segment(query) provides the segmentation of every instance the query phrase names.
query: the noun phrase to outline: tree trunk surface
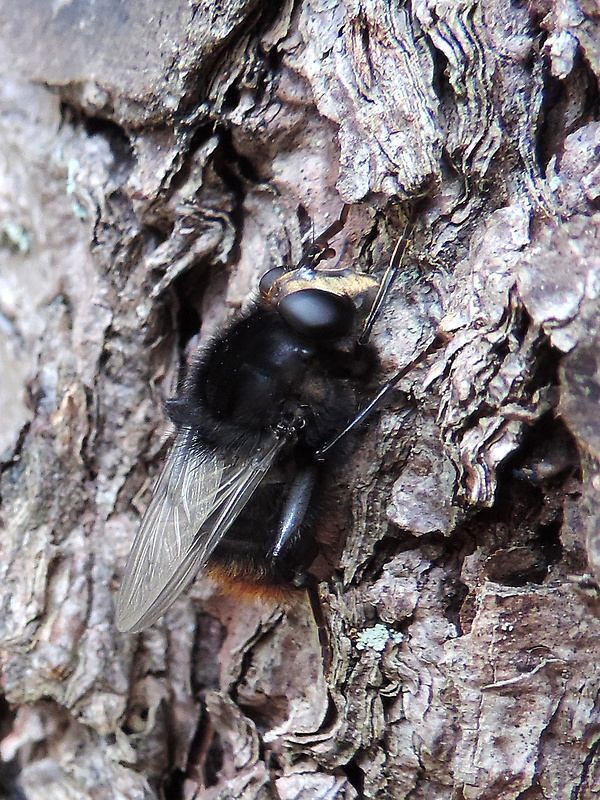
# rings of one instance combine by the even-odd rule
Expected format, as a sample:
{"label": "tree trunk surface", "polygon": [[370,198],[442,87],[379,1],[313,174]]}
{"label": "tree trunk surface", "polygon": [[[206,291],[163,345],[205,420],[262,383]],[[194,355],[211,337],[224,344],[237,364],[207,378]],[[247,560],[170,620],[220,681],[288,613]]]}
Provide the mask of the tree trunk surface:
{"label": "tree trunk surface", "polygon": [[[600,469],[600,129],[599,125],[600,13],[593,2],[306,0],[300,2],[107,0],[93,3],[0,2],[0,449],[2,453],[0,552],[0,795],[28,800],[178,798],[266,800],[377,798],[439,800],[589,800],[600,792]],[[437,333],[443,344],[409,373],[372,419],[353,456],[331,468],[328,487],[334,510],[320,524],[339,546],[334,570],[319,586],[323,620],[317,621],[304,594],[285,603],[234,596],[200,576],[159,622],[138,636],[117,632],[113,605],[133,538],[171,440],[164,408],[195,352],[254,300],[259,277],[270,267],[298,262],[304,244],[337,219],[343,203],[350,204],[349,220],[333,244],[343,263],[381,276],[412,208],[415,222],[406,258],[372,334],[387,378],[428,350]]]}

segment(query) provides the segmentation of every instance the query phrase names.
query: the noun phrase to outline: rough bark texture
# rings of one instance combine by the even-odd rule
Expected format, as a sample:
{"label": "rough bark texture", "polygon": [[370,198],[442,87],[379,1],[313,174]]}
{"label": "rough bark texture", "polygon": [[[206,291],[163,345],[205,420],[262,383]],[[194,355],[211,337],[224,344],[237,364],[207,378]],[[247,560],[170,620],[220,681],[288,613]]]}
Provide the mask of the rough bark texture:
{"label": "rough bark texture", "polygon": [[[593,2],[319,0],[282,3],[103,0],[94,4],[1,1],[0,6],[0,282],[2,502],[0,577],[1,780],[6,794],[36,798],[328,798],[588,800],[600,791],[600,627],[597,581],[600,577],[600,128],[599,124],[600,18]],[[171,395],[189,354],[253,296],[259,275],[283,259],[297,260],[304,239],[336,218],[343,201],[353,204],[349,222],[335,244],[344,261],[381,272],[403,227],[398,204],[419,202],[411,251],[373,334],[389,375],[420,354],[439,330],[446,345],[412,373],[371,426],[358,453],[331,477],[339,506],[334,520],[345,542],[334,579],[320,586],[332,664],[325,670],[314,616],[301,596],[287,608],[231,597],[200,579],[160,623],[138,637],[118,634],[112,604],[129,548],[169,439],[161,400]]]}

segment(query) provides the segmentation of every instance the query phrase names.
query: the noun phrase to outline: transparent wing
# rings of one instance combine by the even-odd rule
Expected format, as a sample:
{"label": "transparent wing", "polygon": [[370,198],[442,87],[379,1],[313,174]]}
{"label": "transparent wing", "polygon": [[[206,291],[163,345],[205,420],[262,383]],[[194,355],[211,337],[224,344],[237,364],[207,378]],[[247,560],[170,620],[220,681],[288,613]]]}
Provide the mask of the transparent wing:
{"label": "transparent wing", "polygon": [[156,485],[151,501],[143,518],[128,559],[116,606],[116,624],[120,631],[137,632],[155,622],[167,609],[188,584],[206,561],[250,498],[273,463],[286,440],[274,438],[251,459],[234,457],[228,462],[217,454],[201,451],[193,445],[193,432],[187,429],[179,433]]}

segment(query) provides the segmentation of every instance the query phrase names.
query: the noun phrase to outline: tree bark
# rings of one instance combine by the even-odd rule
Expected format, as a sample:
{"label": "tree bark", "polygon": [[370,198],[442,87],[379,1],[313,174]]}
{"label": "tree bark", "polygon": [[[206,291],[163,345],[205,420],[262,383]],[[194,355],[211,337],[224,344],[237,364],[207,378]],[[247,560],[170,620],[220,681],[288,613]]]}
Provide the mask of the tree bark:
{"label": "tree bark", "polygon": [[[485,1],[388,3],[383,0],[269,3],[105,0],[91,5],[2,2],[0,18],[0,254],[1,420],[0,677],[3,692],[0,785],[6,796],[36,798],[425,798],[586,800],[598,793],[600,509],[600,237],[599,16],[595,4]],[[318,529],[338,547],[335,569],[319,588],[329,653],[321,651],[318,623],[302,594],[285,603],[232,596],[201,576],[154,627],[135,637],[116,631],[113,605],[127,554],[170,440],[164,409],[193,353],[252,302],[260,276],[273,265],[298,262],[304,242],[330,225],[346,202],[350,218],[334,244],[343,263],[381,275],[412,208],[416,217],[409,252],[373,333],[387,378],[421,355],[438,333],[445,344],[411,372],[371,422],[352,459],[331,469],[329,489],[336,509]]]}

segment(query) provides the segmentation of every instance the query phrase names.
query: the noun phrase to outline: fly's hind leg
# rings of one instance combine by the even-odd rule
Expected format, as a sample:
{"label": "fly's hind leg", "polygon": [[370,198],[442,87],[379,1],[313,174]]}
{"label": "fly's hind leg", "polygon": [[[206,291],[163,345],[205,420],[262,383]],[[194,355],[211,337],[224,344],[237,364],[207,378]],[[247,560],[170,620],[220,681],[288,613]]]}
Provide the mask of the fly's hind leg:
{"label": "fly's hind leg", "polygon": [[304,524],[314,494],[319,468],[316,462],[312,462],[298,470],[292,482],[284,502],[277,527],[276,540],[268,555],[276,571],[298,588],[306,586],[308,579],[308,569],[318,554],[319,550],[317,543]]}

